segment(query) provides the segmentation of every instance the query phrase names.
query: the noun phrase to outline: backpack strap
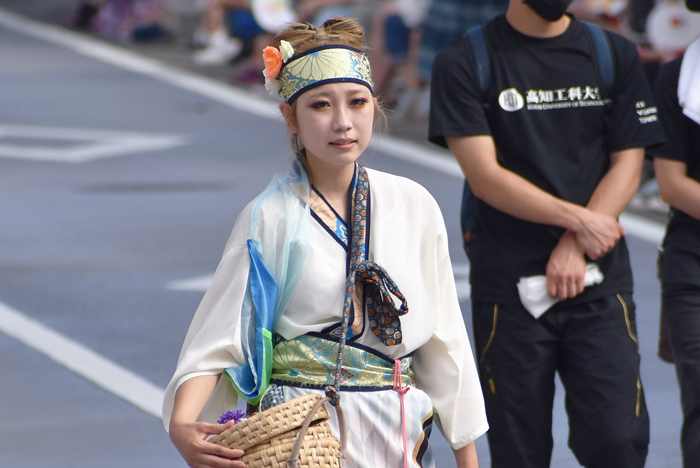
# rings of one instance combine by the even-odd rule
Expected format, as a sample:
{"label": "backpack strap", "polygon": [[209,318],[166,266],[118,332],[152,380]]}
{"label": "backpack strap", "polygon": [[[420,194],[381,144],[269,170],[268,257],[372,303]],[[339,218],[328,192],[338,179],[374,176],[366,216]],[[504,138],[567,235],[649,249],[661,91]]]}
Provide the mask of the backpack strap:
{"label": "backpack strap", "polygon": [[599,75],[603,85],[606,89],[609,98],[612,94],[615,84],[615,69],[611,47],[606,34],[604,30],[598,26],[590,22],[582,21],[582,23],[585,27],[589,37],[592,42],[596,56],[596,61]]}
{"label": "backpack strap", "polygon": [[482,93],[485,93],[489,87],[491,75],[491,70],[490,61],[485,39],[483,26],[479,25],[468,30],[466,35],[471,45],[474,58],[480,86]]}
{"label": "backpack strap", "polygon": [[[470,43],[478,77],[481,94],[481,102],[485,112],[489,107],[486,97],[490,85],[491,77],[491,68],[488,50],[486,44],[483,26],[479,25],[467,30],[466,37]],[[468,256],[469,254],[469,248],[476,226],[476,201],[466,178],[463,187],[462,199],[460,217],[460,221],[463,237],[463,246]]]}

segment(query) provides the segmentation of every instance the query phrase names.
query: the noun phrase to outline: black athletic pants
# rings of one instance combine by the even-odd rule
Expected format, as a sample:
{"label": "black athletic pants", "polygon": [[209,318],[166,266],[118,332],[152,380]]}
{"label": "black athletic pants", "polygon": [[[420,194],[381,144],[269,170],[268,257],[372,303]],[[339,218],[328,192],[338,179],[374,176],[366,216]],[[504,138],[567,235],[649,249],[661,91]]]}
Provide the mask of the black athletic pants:
{"label": "black athletic pants", "polygon": [[551,432],[555,373],[558,372],[566,390],[565,404],[569,419],[569,445],[580,463],[588,468],[640,468],[644,466],[648,450],[649,436],[649,420],[639,373],[640,359],[636,335],[635,307],[630,294],[619,294],[586,303],[571,306],[558,303],[537,320],[520,305],[504,305],[474,302],[472,306],[479,372],[490,426],[488,437],[493,468],[545,468],[550,466],[553,443]]}
{"label": "black athletic pants", "polygon": [[684,468],[700,468],[700,287],[694,286],[664,285],[662,295],[662,306],[680,389],[683,414],[683,425],[681,433],[681,442]]}

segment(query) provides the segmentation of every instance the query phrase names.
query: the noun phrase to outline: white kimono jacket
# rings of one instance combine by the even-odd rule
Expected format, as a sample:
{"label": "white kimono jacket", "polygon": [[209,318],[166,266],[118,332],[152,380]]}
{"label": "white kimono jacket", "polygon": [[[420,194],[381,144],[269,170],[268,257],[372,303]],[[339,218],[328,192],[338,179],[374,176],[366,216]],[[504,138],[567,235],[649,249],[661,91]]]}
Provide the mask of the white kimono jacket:
{"label": "white kimono jacket", "polygon": [[[412,352],[417,391],[428,395],[443,435],[454,449],[463,448],[488,430],[481,390],[468,337],[458,301],[448,249],[448,242],[444,221],[437,203],[423,187],[408,179],[373,170],[367,169],[370,186],[369,252],[368,259],[384,267],[408,301],[409,312],[400,318],[404,340],[397,346],[384,346],[368,328],[356,342],[370,347],[392,358],[400,358]],[[184,343],[176,371],[166,390],[163,409],[164,426],[168,429],[176,390],[185,380],[202,375],[220,374],[224,369],[244,363],[240,340],[240,313],[246,288],[250,261],[246,244],[250,231],[252,201],[242,212],[236,222],[213,281],[194,317]],[[345,290],[347,252],[319,221],[311,219],[308,226],[311,247],[305,269],[275,331],[288,340],[311,331],[319,332],[341,320]],[[222,378],[199,419],[214,423],[220,414],[236,407],[236,395],[228,379]]]}

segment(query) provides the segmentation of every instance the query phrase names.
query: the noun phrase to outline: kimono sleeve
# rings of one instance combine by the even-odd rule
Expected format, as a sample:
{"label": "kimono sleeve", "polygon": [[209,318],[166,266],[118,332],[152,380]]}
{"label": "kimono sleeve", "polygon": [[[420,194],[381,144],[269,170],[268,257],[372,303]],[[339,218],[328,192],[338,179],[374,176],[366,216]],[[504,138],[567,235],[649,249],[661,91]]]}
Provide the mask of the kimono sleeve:
{"label": "kimono sleeve", "polygon": [[430,339],[415,352],[413,363],[417,386],[427,393],[431,399],[437,416],[437,423],[446,439],[453,449],[459,449],[471,443],[486,432],[488,428],[483,397],[471,348],[464,321],[459,304],[447,244],[447,237],[442,218],[438,211],[440,230],[436,240],[438,256],[437,260],[438,286],[435,311],[437,324]]}
{"label": "kimono sleeve", "polygon": [[[166,388],[163,404],[163,424],[168,431],[173,408],[175,394],[180,385],[192,378],[204,375],[217,375],[227,368],[241,365],[245,362],[241,342],[241,313],[247,286],[250,260],[246,242],[249,230],[249,223],[240,221],[250,219],[249,210],[244,210],[235,226],[209,288],[205,294],[193,318],[185,339],[174,375]],[[218,384],[206,407],[200,416],[200,420],[214,422],[223,411],[234,409],[236,405],[236,396],[229,379],[220,379]]]}

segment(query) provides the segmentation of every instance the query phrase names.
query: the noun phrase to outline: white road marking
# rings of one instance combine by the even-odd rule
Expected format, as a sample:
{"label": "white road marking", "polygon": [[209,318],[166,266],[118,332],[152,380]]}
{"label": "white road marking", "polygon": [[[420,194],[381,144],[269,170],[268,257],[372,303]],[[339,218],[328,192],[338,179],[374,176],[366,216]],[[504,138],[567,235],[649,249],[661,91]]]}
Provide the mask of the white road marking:
{"label": "white road marking", "polygon": [[[170,149],[185,144],[187,140],[186,136],[178,135],[154,134],[138,132],[130,132],[75,128],[69,128],[17,125],[0,125],[0,157],[44,161],[72,163],[80,163],[94,160],[131,154]],[[3,142],[3,139],[18,138],[29,142],[20,144]],[[51,145],[41,144],[47,140],[71,142],[65,145]]]}
{"label": "white road marking", "polygon": [[5,304],[0,301],[0,331],[38,351],[75,373],[148,413],[160,419],[164,390],[130,371],[73,340],[47,327]]}
{"label": "white road marking", "polygon": [[387,135],[378,135],[374,134],[372,138],[370,148],[389,156],[416,164],[460,179],[464,178],[463,172],[456,161],[448,151],[412,142]]}
{"label": "white road marking", "polygon": [[470,282],[468,277],[458,278],[460,279],[455,278],[455,286],[457,291],[458,301],[463,302],[471,299],[471,287]]}
{"label": "white road marking", "polygon": [[469,281],[470,267],[469,263],[453,263],[452,268],[459,301],[461,302],[469,300],[471,296],[471,286]]}
{"label": "white road marking", "polygon": [[619,217],[620,222],[627,233],[658,246],[662,243],[665,234],[666,226],[663,224],[649,220],[640,216],[635,215],[628,213],[624,213]]}
{"label": "white road marking", "polygon": [[209,287],[213,279],[213,274],[209,274],[170,282],[166,285],[166,290],[177,291],[205,292]]}

